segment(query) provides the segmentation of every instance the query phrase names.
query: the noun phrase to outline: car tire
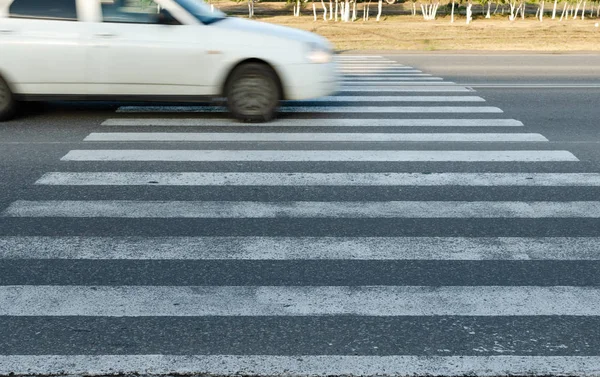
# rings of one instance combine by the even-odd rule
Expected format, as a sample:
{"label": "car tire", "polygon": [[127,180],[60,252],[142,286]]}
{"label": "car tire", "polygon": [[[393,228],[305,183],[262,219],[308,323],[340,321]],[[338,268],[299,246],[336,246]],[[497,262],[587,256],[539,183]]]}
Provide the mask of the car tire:
{"label": "car tire", "polygon": [[266,122],[271,120],[275,117],[281,96],[281,92],[278,77],[271,67],[265,64],[255,63],[247,63],[237,67],[230,76],[227,82],[226,89],[227,105],[230,112],[236,119],[246,122]]}
{"label": "car tire", "polygon": [[16,109],[16,102],[14,96],[7,83],[1,76],[0,79],[0,121],[10,120],[15,115]]}

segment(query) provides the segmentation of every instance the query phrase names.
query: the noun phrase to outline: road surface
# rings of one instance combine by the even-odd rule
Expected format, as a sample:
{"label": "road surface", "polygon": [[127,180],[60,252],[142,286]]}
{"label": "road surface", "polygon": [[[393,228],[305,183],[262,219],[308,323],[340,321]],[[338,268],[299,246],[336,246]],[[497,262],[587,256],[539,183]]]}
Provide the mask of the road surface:
{"label": "road surface", "polygon": [[[28,115],[0,125],[0,375],[16,374],[207,373],[221,375],[465,375],[552,374],[600,375],[600,149],[598,57],[508,57],[417,55],[343,55],[344,84],[337,96],[313,101],[284,103],[277,122],[247,126],[228,120],[217,103],[204,106],[58,103],[28,107]],[[523,65],[541,62],[535,70]]]}

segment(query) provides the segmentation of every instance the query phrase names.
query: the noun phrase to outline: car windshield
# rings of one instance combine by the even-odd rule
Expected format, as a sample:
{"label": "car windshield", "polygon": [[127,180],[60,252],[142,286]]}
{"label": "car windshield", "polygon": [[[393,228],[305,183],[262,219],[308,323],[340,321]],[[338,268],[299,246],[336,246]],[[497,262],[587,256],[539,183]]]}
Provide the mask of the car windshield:
{"label": "car windshield", "polygon": [[227,17],[226,14],[216,9],[213,9],[201,0],[176,0],[177,3],[185,9],[192,15],[204,24],[210,24],[224,19]]}

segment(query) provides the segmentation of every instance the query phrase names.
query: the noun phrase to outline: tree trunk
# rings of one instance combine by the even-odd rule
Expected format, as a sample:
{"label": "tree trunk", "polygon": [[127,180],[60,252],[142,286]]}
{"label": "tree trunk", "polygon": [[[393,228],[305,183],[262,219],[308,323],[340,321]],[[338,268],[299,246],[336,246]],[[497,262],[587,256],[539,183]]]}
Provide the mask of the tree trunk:
{"label": "tree trunk", "polygon": [[516,5],[516,1],[512,1],[509,3],[510,7],[510,14],[509,19],[510,21],[514,21],[516,18],[517,14],[515,11]]}
{"label": "tree trunk", "polygon": [[523,1],[521,9],[521,17],[523,21],[525,18],[525,11],[526,5],[525,1]]}
{"label": "tree trunk", "polygon": [[542,0],[540,6],[539,21],[542,22],[543,22],[544,9],[545,5],[545,0]]}
{"label": "tree trunk", "polygon": [[329,20],[332,20],[333,18],[333,4],[332,0],[329,0]]}
{"label": "tree trunk", "polygon": [[337,22],[338,20],[339,3],[339,0],[335,0],[335,6],[334,21]]}
{"label": "tree trunk", "polygon": [[552,16],[553,21],[556,18],[556,14],[558,1],[559,0],[555,0],[554,2]]}
{"label": "tree trunk", "polygon": [[578,1],[576,5],[575,11],[574,14],[573,19],[576,19],[578,15],[579,9],[581,5],[581,1]]}
{"label": "tree trunk", "polygon": [[380,20],[381,15],[382,11],[382,6],[383,0],[379,0],[378,3],[378,11],[376,19],[377,22],[381,21]]}
{"label": "tree trunk", "polygon": [[497,14],[497,13],[500,3],[498,2],[497,1],[495,9],[493,13],[494,15]]}
{"label": "tree trunk", "polygon": [[344,22],[348,22],[350,18],[350,5],[349,0],[345,0],[344,9]]}
{"label": "tree trunk", "polygon": [[585,16],[586,5],[586,1],[584,0],[582,8],[581,20],[584,20]]}
{"label": "tree trunk", "polygon": [[486,17],[484,18],[489,19],[491,18],[491,1],[488,1],[488,5]]}
{"label": "tree trunk", "polygon": [[313,21],[317,21],[317,17],[316,6],[314,2],[314,0],[312,1],[313,17],[314,17]]}
{"label": "tree trunk", "polygon": [[559,21],[562,21],[566,13],[567,7],[568,4],[566,3],[565,2],[561,16]]}
{"label": "tree trunk", "polygon": [[453,0],[452,1],[451,18],[451,23],[454,23],[454,17],[455,5],[455,1]]}
{"label": "tree trunk", "polygon": [[323,8],[323,20],[326,21],[327,21],[327,14],[328,10],[326,5],[324,1],[325,0],[321,0],[321,4]]}
{"label": "tree trunk", "polygon": [[469,1],[467,5],[466,12],[466,23],[468,26],[472,20],[472,1],[470,0]]}
{"label": "tree trunk", "polygon": [[248,6],[249,18],[252,18],[252,1],[250,0],[248,2]]}
{"label": "tree trunk", "polygon": [[358,1],[354,0],[353,6],[352,17],[352,21],[354,22],[357,18],[357,2]]}

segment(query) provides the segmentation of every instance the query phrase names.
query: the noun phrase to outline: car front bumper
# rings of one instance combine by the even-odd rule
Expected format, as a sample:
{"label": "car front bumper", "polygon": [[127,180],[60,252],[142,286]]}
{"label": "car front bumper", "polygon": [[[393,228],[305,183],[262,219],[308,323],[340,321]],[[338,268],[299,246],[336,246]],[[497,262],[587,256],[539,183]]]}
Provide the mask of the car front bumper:
{"label": "car front bumper", "polygon": [[284,95],[286,100],[300,100],[311,99],[330,95],[336,92],[339,87],[339,76],[337,66],[335,62],[324,64],[313,64],[309,63],[289,65],[277,67],[278,72],[281,78],[283,85]]}

